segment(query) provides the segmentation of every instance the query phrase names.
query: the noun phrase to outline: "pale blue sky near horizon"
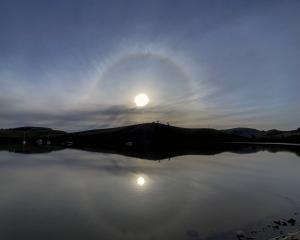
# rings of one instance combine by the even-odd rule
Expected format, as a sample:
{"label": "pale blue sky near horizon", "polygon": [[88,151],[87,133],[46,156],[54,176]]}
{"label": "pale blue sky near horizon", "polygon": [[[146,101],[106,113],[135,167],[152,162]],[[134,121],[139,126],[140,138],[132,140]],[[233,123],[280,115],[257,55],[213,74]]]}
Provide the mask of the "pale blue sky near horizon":
{"label": "pale blue sky near horizon", "polygon": [[[184,1],[172,0],[130,0],[126,1],[78,0],[46,0],[34,1],[0,0],[0,128],[29,125],[59,128],[65,130],[77,130],[124,125],[158,120],[180,126],[224,128],[237,127],[252,127],[262,129],[294,129],[300,126],[300,1],[294,0],[230,0],[226,1],[216,0],[190,0]],[[140,92],[146,93],[151,101],[145,108],[137,108],[132,99]]]}

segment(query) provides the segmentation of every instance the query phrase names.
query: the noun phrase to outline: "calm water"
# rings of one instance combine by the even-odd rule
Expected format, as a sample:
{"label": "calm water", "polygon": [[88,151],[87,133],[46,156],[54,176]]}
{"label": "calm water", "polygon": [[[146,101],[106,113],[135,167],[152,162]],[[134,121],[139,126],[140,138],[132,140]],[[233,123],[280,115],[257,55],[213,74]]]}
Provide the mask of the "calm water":
{"label": "calm water", "polygon": [[[66,239],[82,239],[86,240],[101,239],[165,239],[235,239],[235,231],[240,230],[248,231],[256,230],[278,218],[287,218],[299,211],[300,201],[299,181],[300,157],[292,153],[276,153],[262,152],[247,154],[224,153],[211,156],[185,156],[159,162],[132,158],[118,155],[95,153],[76,150],[63,150],[44,154],[21,154],[2,151],[0,157],[0,239],[51,239],[55,240]],[[259,235],[256,239],[277,234],[270,231]]]}

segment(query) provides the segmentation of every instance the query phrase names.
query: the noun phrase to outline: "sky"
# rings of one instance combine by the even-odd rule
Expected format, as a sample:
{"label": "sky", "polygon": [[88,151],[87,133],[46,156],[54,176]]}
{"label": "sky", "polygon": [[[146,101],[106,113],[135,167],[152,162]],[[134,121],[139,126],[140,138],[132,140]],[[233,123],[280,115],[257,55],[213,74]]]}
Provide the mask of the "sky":
{"label": "sky", "polygon": [[[294,129],[300,127],[300,2],[296,0],[209,0],[205,1],[199,0],[118,0],[103,1],[99,0],[40,0],[32,1],[0,0],[0,128],[23,126],[41,126],[73,131],[95,128],[101,128],[156,121],[184,127],[210,127],[220,129],[235,127],[251,127],[261,129]],[[137,107],[134,103],[134,97],[140,93],[146,93],[150,100],[146,107]]]}

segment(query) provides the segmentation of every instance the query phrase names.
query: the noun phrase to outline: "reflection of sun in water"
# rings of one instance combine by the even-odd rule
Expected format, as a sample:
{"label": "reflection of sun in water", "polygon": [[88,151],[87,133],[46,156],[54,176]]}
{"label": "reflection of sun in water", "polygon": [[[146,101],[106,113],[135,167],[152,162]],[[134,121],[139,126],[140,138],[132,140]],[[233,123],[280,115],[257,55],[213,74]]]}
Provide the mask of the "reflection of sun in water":
{"label": "reflection of sun in water", "polygon": [[137,184],[142,187],[145,183],[145,179],[144,178],[140,176],[140,177],[137,178]]}
{"label": "reflection of sun in water", "polygon": [[146,94],[142,93],[141,93],[137,95],[136,95],[134,99],[134,101],[137,107],[142,107],[146,106],[149,102],[150,101],[148,96]]}

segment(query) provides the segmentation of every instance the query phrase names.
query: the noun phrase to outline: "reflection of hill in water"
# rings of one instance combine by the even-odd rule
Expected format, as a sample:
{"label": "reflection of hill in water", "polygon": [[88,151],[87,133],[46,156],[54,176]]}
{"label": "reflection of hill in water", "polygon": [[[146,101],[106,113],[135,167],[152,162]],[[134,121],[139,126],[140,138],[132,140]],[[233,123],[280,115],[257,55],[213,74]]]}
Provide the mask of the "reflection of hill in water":
{"label": "reflection of hill in water", "polygon": [[[212,155],[224,152],[232,152],[241,154],[262,151],[268,151],[272,152],[285,151],[293,152],[300,157],[300,144],[300,130],[284,131],[275,130],[265,131],[261,131],[254,129],[240,128],[221,130],[203,128],[199,129],[182,128],[156,123],[141,124],[114,128],[100,129],[71,133],[45,128],[26,127],[13,129],[0,130],[0,141],[3,145],[0,149],[4,149],[12,152],[29,153],[44,153],[63,149],[70,145],[74,149],[78,149],[97,152],[103,152],[119,154],[143,159],[160,160],[185,155]],[[16,145],[23,142],[26,138],[26,145]],[[295,143],[288,145],[280,144],[280,142],[291,143]],[[279,144],[272,144],[267,142],[271,142]]]}
{"label": "reflection of hill in water", "polygon": [[0,151],[6,151],[18,153],[27,154],[34,154],[43,153],[47,153],[64,149],[63,147],[55,146],[40,146],[28,144],[27,145],[15,144],[10,145],[6,144],[7,145],[0,145]]}
{"label": "reflection of hill in water", "polygon": [[160,160],[172,158],[179,156],[190,155],[213,155],[220,154],[226,152],[230,152],[240,154],[246,154],[255,153],[261,151],[266,151],[274,153],[281,152],[290,152],[295,154],[300,157],[300,146],[284,145],[270,145],[248,144],[228,144],[211,144],[195,146],[186,146],[182,147],[178,146],[173,146],[162,148],[158,147],[152,148],[146,148],[142,149],[138,148],[97,148],[93,147],[85,148],[78,148],[83,150],[96,152],[118,154],[138,158],[152,160]]}
{"label": "reflection of hill in water", "polygon": [[[106,146],[98,147],[76,146],[71,148],[74,149],[103,153],[117,154],[137,158],[152,160],[160,160],[172,158],[179,156],[190,155],[214,155],[226,152],[230,152],[240,154],[246,154],[255,153],[261,151],[266,151],[274,153],[281,152],[290,152],[300,156],[300,146],[292,145],[256,144],[234,143],[218,143],[214,144],[186,145],[168,145],[162,146],[146,145],[137,147],[131,146]],[[26,145],[0,145],[0,151],[5,151],[28,154],[41,153],[45,153],[67,149],[59,146],[48,146]]]}

